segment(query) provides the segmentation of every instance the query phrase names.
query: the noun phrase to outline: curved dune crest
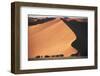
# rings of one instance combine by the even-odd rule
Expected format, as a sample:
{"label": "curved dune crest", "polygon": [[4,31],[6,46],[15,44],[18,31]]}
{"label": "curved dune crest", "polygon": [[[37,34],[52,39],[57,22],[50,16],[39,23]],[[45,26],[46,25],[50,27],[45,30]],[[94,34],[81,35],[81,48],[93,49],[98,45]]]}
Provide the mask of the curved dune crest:
{"label": "curved dune crest", "polygon": [[63,54],[65,56],[63,57],[68,57],[72,55],[72,54],[76,54],[77,52],[77,50],[70,45],[76,40],[76,36],[74,32],[68,27],[69,26],[65,24],[61,19],[57,18],[58,19],[55,19],[51,21],[46,22],[44,23],[31,26],[29,26],[28,31],[28,57],[31,58],[35,58],[37,56],[43,56],[47,55],[50,56],[59,54]]}

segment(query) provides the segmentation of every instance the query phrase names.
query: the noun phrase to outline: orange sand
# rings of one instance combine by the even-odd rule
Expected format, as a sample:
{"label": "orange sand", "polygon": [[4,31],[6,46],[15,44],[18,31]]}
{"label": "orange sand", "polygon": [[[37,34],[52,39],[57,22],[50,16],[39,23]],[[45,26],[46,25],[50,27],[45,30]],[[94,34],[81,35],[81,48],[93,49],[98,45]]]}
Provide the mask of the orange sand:
{"label": "orange sand", "polygon": [[47,55],[49,56],[53,55],[62,54],[65,56],[63,57],[68,57],[72,55],[73,54],[77,53],[77,50],[70,45],[76,40],[76,36],[74,32],[68,27],[69,26],[65,24],[61,19],[57,18],[57,19],[50,21],[44,23],[31,26],[29,26],[28,31],[28,56],[29,58],[33,58],[37,56],[43,56]]}

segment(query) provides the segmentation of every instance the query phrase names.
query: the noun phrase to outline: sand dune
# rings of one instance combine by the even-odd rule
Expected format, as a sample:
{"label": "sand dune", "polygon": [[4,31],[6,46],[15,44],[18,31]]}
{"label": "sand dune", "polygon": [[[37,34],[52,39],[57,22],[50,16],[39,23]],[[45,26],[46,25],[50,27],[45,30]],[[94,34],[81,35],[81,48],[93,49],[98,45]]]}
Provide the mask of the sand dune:
{"label": "sand dune", "polygon": [[51,21],[46,22],[44,23],[31,26],[29,26],[28,31],[28,56],[29,58],[33,58],[37,56],[43,56],[47,55],[49,56],[53,55],[62,54],[65,56],[63,57],[68,57],[72,55],[73,54],[77,53],[77,50],[70,45],[76,40],[76,36],[74,32],[68,27],[69,26],[65,24],[61,19],[57,18],[58,19],[55,19]]}

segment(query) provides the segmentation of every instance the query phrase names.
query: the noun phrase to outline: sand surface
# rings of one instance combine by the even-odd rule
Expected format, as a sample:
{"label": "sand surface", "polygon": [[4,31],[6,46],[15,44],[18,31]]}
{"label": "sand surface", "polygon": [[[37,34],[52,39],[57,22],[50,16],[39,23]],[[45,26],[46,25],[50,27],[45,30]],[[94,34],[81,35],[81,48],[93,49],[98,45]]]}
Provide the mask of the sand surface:
{"label": "sand surface", "polygon": [[70,45],[76,40],[76,36],[74,32],[68,27],[69,26],[65,24],[61,19],[57,18],[58,19],[55,19],[51,21],[49,21],[44,23],[31,26],[29,26],[28,31],[28,56],[29,58],[33,58],[37,56],[42,56],[49,55],[47,56],[63,54],[65,56],[63,57],[68,57],[72,55],[73,54],[77,53],[77,50]]}

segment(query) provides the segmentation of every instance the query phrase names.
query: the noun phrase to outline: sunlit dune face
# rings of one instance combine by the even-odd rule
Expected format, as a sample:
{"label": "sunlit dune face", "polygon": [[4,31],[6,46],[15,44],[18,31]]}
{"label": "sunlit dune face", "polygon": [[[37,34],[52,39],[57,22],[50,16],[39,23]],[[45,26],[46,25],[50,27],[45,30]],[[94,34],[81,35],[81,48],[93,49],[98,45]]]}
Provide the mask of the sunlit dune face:
{"label": "sunlit dune face", "polygon": [[72,54],[76,54],[77,52],[77,50],[71,46],[74,41],[76,40],[76,36],[74,32],[68,27],[69,26],[65,24],[61,19],[57,18],[55,19],[54,20],[39,24],[30,26],[28,28],[28,57],[31,58],[35,58],[39,56],[43,56],[41,57],[45,58],[45,56],[49,56],[52,57],[54,55],[63,55],[63,57],[68,57],[72,55]]}

